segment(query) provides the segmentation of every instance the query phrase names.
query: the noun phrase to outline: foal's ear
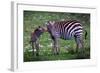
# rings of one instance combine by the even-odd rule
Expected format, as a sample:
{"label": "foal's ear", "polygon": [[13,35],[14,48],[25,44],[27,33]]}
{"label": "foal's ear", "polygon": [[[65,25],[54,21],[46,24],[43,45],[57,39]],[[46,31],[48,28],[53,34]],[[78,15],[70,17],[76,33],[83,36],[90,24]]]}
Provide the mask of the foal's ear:
{"label": "foal's ear", "polygon": [[42,30],[42,27],[40,26],[37,27],[39,28],[37,29]]}
{"label": "foal's ear", "polygon": [[38,26],[38,28],[41,28],[41,26]]}

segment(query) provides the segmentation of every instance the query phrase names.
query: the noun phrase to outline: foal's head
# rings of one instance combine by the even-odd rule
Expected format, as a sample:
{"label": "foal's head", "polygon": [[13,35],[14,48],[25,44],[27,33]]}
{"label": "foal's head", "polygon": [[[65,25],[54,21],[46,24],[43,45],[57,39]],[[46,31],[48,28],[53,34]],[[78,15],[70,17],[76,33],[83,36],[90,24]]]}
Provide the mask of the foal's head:
{"label": "foal's head", "polygon": [[37,27],[33,33],[37,34],[35,35],[41,35],[44,31],[45,33],[45,29],[43,27],[39,26],[38,29]]}
{"label": "foal's head", "polygon": [[46,32],[46,29],[43,27],[40,26],[38,27],[34,30],[35,31],[31,33],[31,42],[36,42],[39,37],[45,32]]}

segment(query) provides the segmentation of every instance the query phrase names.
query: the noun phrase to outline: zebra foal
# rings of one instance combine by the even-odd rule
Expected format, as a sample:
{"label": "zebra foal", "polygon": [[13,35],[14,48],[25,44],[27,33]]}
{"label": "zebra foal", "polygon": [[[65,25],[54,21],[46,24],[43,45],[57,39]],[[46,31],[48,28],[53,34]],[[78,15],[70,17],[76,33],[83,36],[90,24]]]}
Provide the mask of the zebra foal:
{"label": "zebra foal", "polygon": [[39,54],[39,39],[41,35],[45,32],[45,29],[42,27],[40,26],[34,30],[35,31],[31,33],[31,38],[30,42],[33,50],[33,56],[34,54],[35,49],[36,51],[36,56],[40,55]]}

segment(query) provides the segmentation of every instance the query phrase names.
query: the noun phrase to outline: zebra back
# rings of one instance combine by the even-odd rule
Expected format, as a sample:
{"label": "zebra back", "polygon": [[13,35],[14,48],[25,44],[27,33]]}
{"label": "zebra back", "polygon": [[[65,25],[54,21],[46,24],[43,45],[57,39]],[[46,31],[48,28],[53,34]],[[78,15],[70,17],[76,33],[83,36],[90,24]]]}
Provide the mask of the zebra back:
{"label": "zebra back", "polygon": [[70,38],[77,36],[75,37],[79,37],[82,36],[83,32],[83,28],[80,22],[75,20],[70,20],[68,21],[58,21],[56,22],[52,21],[54,22],[49,21],[47,24],[48,32],[49,30],[50,34],[56,37],[59,37],[65,39],[72,39]]}

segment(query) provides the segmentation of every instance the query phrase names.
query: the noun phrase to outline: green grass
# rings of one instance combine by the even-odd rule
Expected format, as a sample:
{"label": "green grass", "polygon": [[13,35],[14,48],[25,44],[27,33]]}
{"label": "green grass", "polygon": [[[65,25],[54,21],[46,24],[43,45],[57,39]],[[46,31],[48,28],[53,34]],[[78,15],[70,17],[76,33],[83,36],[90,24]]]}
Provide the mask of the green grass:
{"label": "green grass", "polygon": [[[80,59],[89,59],[90,57],[89,51],[85,52],[84,55],[84,56],[80,54],[78,54],[71,50],[68,52],[67,51],[62,49],[60,50],[60,54],[58,55],[53,55],[51,51],[51,49],[48,49],[45,51],[40,50],[39,55],[40,56],[33,55],[32,52],[26,51],[24,54],[24,60],[25,62],[34,61],[46,61],[59,60],[67,60]],[[88,49],[88,48],[87,47],[87,49]]]}
{"label": "green grass", "polygon": [[[24,38],[23,36],[24,40],[24,60],[25,62],[34,61],[45,61],[60,60],[66,60],[81,59],[89,59],[90,57],[90,20],[89,22],[90,18],[90,15],[89,14],[85,14],[69,13],[59,13],[51,12],[53,13],[47,12],[42,12],[28,11],[24,11]],[[73,40],[65,40],[61,39],[59,40],[60,48],[60,54],[58,55],[53,55],[52,52],[52,48],[53,47],[49,46],[52,42],[51,38],[50,37],[49,33],[45,33],[42,35],[41,36],[39,39],[40,39],[40,45],[42,45],[42,47],[40,47],[39,54],[39,56],[36,56],[31,53],[33,52],[29,50],[32,50],[30,43],[29,44],[31,32],[33,32],[40,24],[40,26],[44,26],[44,23],[48,21],[53,20],[58,21],[62,19],[72,20],[76,20],[80,21],[83,25],[85,29],[86,31],[87,29],[88,34],[87,39],[83,41],[85,42],[84,45],[85,49],[84,47],[84,54],[79,53],[75,53],[75,48],[76,46],[74,38]]]}

